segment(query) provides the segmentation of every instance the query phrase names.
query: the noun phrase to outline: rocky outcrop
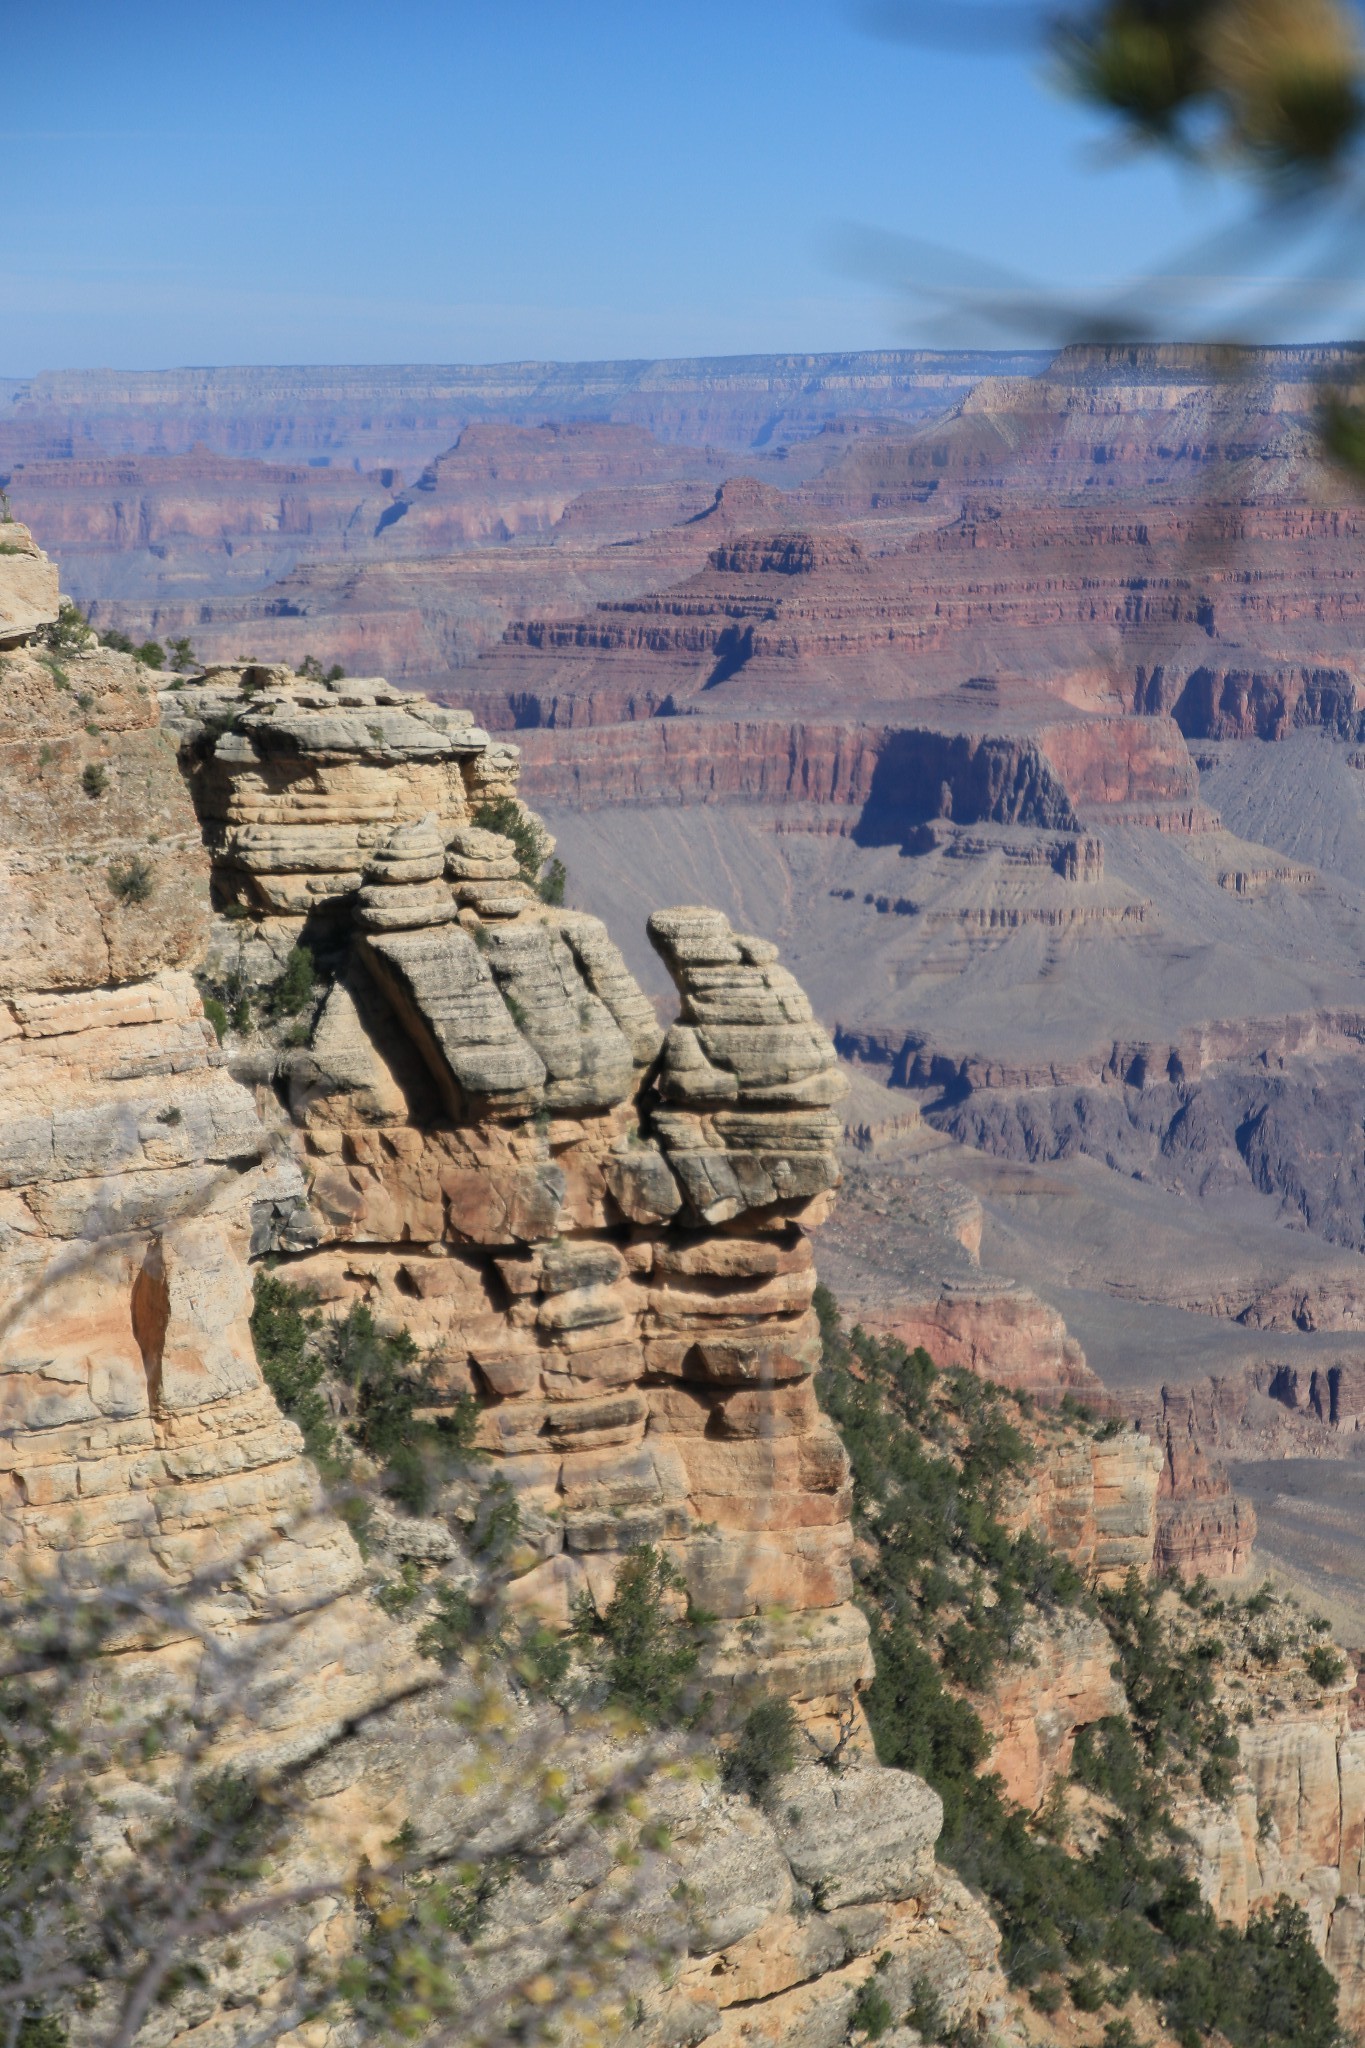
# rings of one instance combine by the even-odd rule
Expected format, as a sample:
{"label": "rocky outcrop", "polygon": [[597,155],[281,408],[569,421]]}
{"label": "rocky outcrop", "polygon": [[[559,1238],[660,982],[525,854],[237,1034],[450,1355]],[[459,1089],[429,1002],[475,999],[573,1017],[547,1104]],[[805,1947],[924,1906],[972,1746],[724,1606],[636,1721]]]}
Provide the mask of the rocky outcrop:
{"label": "rocky outcrop", "polygon": [[864,1319],[869,1327],[887,1331],[911,1348],[921,1344],[941,1366],[965,1368],[1010,1389],[1025,1392],[1051,1405],[1068,1396],[1100,1410],[1105,1407],[1104,1388],[1059,1314],[1035,1294],[1003,1276],[978,1273],[967,1276],[926,1276],[929,1284],[906,1295],[895,1307],[870,1311]]}
{"label": "rocky outcrop", "polygon": [[[693,1589],[717,1615],[707,1675],[723,1703],[778,1689],[802,1702],[813,1757],[827,1723],[854,1739],[868,1632],[849,1600],[847,1459],[813,1400],[810,1227],[836,1186],[839,1079],[832,1047],[773,951],[704,909],[660,913],[653,934],[678,984],[682,1015],[665,1037],[597,920],[543,903],[514,842],[474,821],[472,800],[507,794],[513,764],[464,722],[373,688],[326,694],[253,670],[165,696],[202,798],[225,913],[208,934],[208,861],[145,674],[78,639],[60,655],[27,643],[2,662],[6,892],[0,1015],[2,1320],[0,1324],[0,1581],[186,1589],[193,1598],[191,1642],[125,1633],[100,1697],[114,1719],[175,1697],[212,1662],[193,1630],[226,1647],[262,1630],[249,1698],[223,1697],[223,1756],[289,1766],[295,1822],[280,1871],[304,1889],[309,1953],[336,1959],[364,1936],[367,1873],[399,1827],[420,1865],[444,1866],[466,1840],[491,1857],[537,1845],[536,1883],[498,1879],[491,1956],[475,1989],[531,2003],[579,1915],[615,1914],[644,2042],[840,2040],[873,1967],[906,2007],[929,1980],[949,2017],[998,2019],[1003,1999],[995,1930],[979,1903],[933,1861],[942,1808],[926,1786],[849,1750],[842,1774],[804,1763],[770,1813],[680,1764],[686,1743],[637,1762],[600,1729],[576,1736],[506,1680],[441,1675],[414,1654],[416,1628],[363,1594],[367,1570],[261,1379],[247,1325],[249,1256],[272,1251],[329,1306],[363,1299],[420,1336],[442,1397],[476,1392],[491,1466],[522,1507],[511,1604],[564,1619],[570,1598],[607,1599],[623,1550],[648,1537],[680,1560]],[[208,943],[273,963],[301,934],[316,938],[330,979],[307,1046],[229,1044],[235,1079],[189,972]],[[231,2037],[288,1975],[276,1926],[249,1917],[156,2021],[158,2041]],[[648,1782],[621,1815],[640,1840],[590,1852],[595,1791],[623,1768]],[[385,1558],[460,1555],[448,1529],[379,1513],[370,1536]],[[104,1778],[101,1849],[125,1860],[141,1840],[137,1786]],[[566,1768],[537,1838],[532,1798],[553,1732]],[[71,732],[66,700],[109,713],[93,749]],[[485,1754],[491,1684],[498,1688],[499,1771]],[[319,2023],[309,2038],[340,2048],[346,2024]],[[89,817],[73,829],[72,778]]]}
{"label": "rocky outcrop", "polygon": [[1151,1568],[1158,1527],[1156,1507],[1160,1462],[1152,1444],[1134,1429],[1112,1431],[1112,1425],[1091,1434],[1040,1443],[1034,1479],[1016,1511],[1017,1525],[1042,1529],[1050,1543],[1098,1585],[1120,1585],[1133,1568],[1144,1577]]}
{"label": "rocky outcrop", "polygon": [[[1342,2019],[1349,2038],[1365,2024],[1365,1909],[1362,1905],[1362,1841],[1365,1837],[1365,1734],[1351,1726],[1350,1702],[1354,1673],[1350,1665],[1325,1691],[1293,1670],[1298,1622],[1281,1606],[1248,1634],[1261,1649],[1249,1657],[1240,1647],[1242,1628],[1233,1626],[1233,1663],[1240,1672],[1226,1702],[1236,1716],[1239,1758],[1230,1798],[1221,1808],[1197,1800],[1178,1808],[1177,1819],[1190,1833],[1192,1866],[1204,1895],[1220,1915],[1241,1926],[1253,1911],[1287,1893],[1306,1909],[1315,1940],[1338,1983]],[[1265,1636],[1275,1638],[1273,1662],[1266,1668]]]}
{"label": "rocky outcrop", "polygon": [[979,1710],[992,1739],[989,1768],[1000,1776],[1005,1796],[1034,1813],[1043,1803],[1052,1785],[1070,1773],[1076,1732],[1108,1717],[1125,1715],[1127,1707],[1123,1686],[1113,1674],[1113,1644],[1107,1630],[1093,1617],[1078,1610],[1060,1610],[1048,1623],[1032,1626],[1018,1659],[1000,1667]]}
{"label": "rocky outcrop", "polygon": [[43,626],[56,621],[59,603],[56,568],[37,547],[27,527],[11,519],[0,521],[0,556],[3,560],[3,573],[0,577],[0,648],[20,645]]}
{"label": "rocky outcrop", "polygon": [[[318,1480],[261,1381],[248,1330],[247,1252],[290,1242],[307,1215],[299,1170],[263,1129],[248,1094],[231,1079],[190,974],[209,926],[197,824],[143,671],[127,657],[80,645],[59,652],[23,643],[0,660],[0,1208],[0,1462],[0,1575],[8,1586],[53,1571],[73,1586],[90,1586],[116,1570],[183,1585],[220,1558],[256,1555],[234,1586],[218,1590],[226,1614],[263,1618],[344,1592],[359,1570],[351,1537],[320,1510]],[[13,587],[54,586],[38,610],[55,614],[55,580],[44,560],[0,555],[0,606],[17,618]]]}
{"label": "rocky outcrop", "polygon": [[525,879],[513,842],[475,822],[491,799],[510,800],[516,757],[458,715],[377,685],[218,674],[198,688],[166,693],[191,755],[219,900],[239,913],[221,921],[216,946],[281,956],[302,935],[317,945],[331,981],[308,1046],[288,1051],[276,1068],[309,1181],[315,1248],[294,1255],[290,1273],[334,1306],[361,1300],[414,1332],[451,1400],[473,1390],[484,1404],[483,1439],[543,1535],[514,1597],[563,1621],[580,1592],[607,1596],[622,1551],[645,1539],[672,1547],[700,1600],[733,1631],[783,1606],[790,1621],[759,1620],[759,1654],[820,1712],[866,1675],[866,1631],[850,1600],[846,1460],[810,1386],[818,1350],[809,1231],[836,1185],[842,1082],[831,1043],[769,943],[739,936],[713,911],[661,911],[649,927],[682,997],[679,1021],[664,1035],[600,922],[544,903]]}
{"label": "rocky outcrop", "polygon": [[1201,1574],[1212,1580],[1239,1578],[1250,1568],[1257,1521],[1251,1503],[1234,1492],[1224,1466],[1208,1454],[1200,1429],[1200,1402],[1187,1391],[1162,1387],[1160,1420],[1153,1432],[1163,1455],[1158,1504],[1158,1527],[1155,1556],[1158,1568],[1173,1571],[1191,1582]]}

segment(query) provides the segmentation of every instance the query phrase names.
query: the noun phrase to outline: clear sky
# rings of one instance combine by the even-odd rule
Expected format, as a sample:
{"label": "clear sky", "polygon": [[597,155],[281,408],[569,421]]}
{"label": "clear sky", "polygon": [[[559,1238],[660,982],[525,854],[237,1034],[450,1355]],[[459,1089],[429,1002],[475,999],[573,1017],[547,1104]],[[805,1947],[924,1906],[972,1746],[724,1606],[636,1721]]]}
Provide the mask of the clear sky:
{"label": "clear sky", "polygon": [[[1160,271],[1174,246],[1232,216],[1234,194],[1152,160],[1113,160],[1094,120],[1047,89],[1041,62],[981,31],[973,54],[878,38],[854,0],[576,0],[115,0],[31,0],[8,9],[0,43],[0,376],[71,366],[152,367],[189,363],[442,362],[837,349],[985,339],[957,310],[933,322],[895,287],[901,257],[869,246],[864,231],[910,235],[1092,295],[1116,275]],[[1350,328],[1341,311],[1300,295],[1276,318],[1284,338]],[[927,0],[926,13],[970,20],[971,0]]]}

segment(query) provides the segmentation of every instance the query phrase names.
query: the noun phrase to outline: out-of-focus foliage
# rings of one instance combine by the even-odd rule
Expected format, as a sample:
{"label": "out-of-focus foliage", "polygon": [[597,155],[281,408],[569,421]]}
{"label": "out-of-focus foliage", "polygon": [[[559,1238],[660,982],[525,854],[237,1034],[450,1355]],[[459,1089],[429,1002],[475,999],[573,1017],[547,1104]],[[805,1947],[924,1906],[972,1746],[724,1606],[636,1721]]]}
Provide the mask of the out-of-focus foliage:
{"label": "out-of-focus foliage", "polygon": [[1337,0],[1104,0],[1063,20],[1053,33],[1067,82],[1080,96],[1120,117],[1137,135],[1207,160],[1233,162],[1275,180],[1316,181],[1341,169],[1365,115],[1360,50],[1348,12]]}

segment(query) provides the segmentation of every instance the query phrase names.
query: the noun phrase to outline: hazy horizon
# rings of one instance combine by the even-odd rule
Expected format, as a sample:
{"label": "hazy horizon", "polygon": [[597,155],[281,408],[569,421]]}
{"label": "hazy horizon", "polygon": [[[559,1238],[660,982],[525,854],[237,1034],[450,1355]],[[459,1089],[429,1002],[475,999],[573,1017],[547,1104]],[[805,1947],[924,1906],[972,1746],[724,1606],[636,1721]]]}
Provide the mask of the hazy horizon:
{"label": "hazy horizon", "polygon": [[[1188,325],[1190,293],[1215,310],[1274,279],[1277,253],[1267,238],[1221,240],[1246,203],[1230,184],[1106,144],[1103,121],[1050,90],[1040,50],[980,32],[976,52],[878,37],[852,0],[752,0],[743,10],[706,0],[644,16],[611,0],[572,15],[536,0],[510,14],[400,0],[381,25],[355,1],[247,0],[229,18],[144,0],[115,17],[89,0],[58,0],[11,23],[7,51],[14,79],[81,78],[80,99],[50,94],[2,117],[12,200],[0,222],[0,375],[13,380],[59,368],[624,361],[932,346],[1047,345],[1117,291],[1153,324]],[[1307,276],[1261,311],[1258,333],[1332,333],[1355,318],[1338,278]],[[942,21],[971,27],[972,0],[942,0]],[[1040,314],[1029,281],[1043,282],[1065,302]]]}

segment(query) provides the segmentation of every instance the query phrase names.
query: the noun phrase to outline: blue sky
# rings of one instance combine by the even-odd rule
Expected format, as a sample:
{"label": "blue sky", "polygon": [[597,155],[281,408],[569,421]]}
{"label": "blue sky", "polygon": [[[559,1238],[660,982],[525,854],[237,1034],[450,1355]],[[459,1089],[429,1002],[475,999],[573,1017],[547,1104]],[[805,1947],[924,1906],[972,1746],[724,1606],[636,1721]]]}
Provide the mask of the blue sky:
{"label": "blue sky", "polygon": [[[238,0],[221,8],[204,0],[45,0],[16,8],[4,26],[0,224],[0,376],[68,366],[152,367],[186,363],[474,361],[852,348],[983,339],[957,312],[931,322],[895,288],[900,258],[866,250],[854,230],[906,234],[1039,275],[1089,298],[1117,274],[1160,272],[1173,246],[1232,217],[1235,194],[1155,161],[1114,159],[1093,119],[1048,90],[1038,59],[1007,49],[970,55],[877,39],[852,0],[693,0],[675,7],[606,1]],[[1284,336],[1343,330],[1343,314],[1299,298],[1279,319]],[[937,0],[940,12],[962,17],[971,0]]]}

